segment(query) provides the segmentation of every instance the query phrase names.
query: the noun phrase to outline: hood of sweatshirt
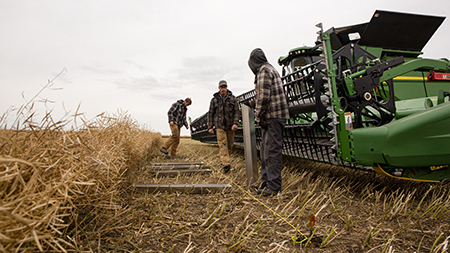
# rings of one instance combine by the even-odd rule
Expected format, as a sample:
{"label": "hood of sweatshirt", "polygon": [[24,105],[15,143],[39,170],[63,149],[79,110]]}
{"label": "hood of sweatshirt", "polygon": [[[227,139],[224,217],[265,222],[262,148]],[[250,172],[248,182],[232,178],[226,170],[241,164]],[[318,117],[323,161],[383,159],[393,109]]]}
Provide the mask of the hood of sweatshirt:
{"label": "hood of sweatshirt", "polygon": [[266,57],[264,53],[260,48],[255,48],[251,53],[248,62],[248,64],[253,73],[256,75],[260,67],[267,62],[267,61]]}

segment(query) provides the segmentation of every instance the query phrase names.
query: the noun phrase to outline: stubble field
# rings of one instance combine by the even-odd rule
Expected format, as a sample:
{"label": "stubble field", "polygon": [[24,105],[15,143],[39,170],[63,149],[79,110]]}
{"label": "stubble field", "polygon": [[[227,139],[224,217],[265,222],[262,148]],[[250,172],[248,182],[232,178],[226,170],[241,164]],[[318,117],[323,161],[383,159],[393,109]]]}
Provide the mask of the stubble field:
{"label": "stubble field", "polygon": [[[370,172],[365,172],[284,156],[283,183],[283,190],[280,195],[273,197],[256,196],[256,192],[246,187],[245,166],[242,149],[236,147],[232,155],[232,172],[225,175],[221,173],[217,146],[183,139],[180,146],[179,158],[167,159],[160,155],[153,157],[152,162],[177,161],[202,161],[212,166],[216,170],[212,174],[202,175],[179,176],[174,178],[160,177],[156,178],[143,169],[130,174],[129,181],[141,183],[231,183],[232,189],[217,193],[196,195],[159,193],[154,194],[132,191],[130,206],[141,206],[136,213],[137,224],[142,224],[139,231],[143,235],[135,237],[137,245],[145,251],[176,252],[357,252],[445,252],[449,234],[449,198],[448,183],[431,184],[401,181],[380,176]],[[315,216],[315,226],[310,225],[310,216]]]}
{"label": "stubble field", "polygon": [[[144,129],[127,115],[102,116],[77,129],[68,132],[62,127],[64,122],[55,122],[49,117],[38,125],[25,120],[26,130],[1,130],[0,160],[0,251],[11,252],[256,252],[446,252],[450,238],[450,194],[448,181],[436,184],[401,181],[366,172],[284,156],[283,191],[277,197],[260,197],[246,187],[245,166],[242,149],[236,147],[231,156],[232,171],[225,175],[221,173],[217,146],[182,138],[177,158],[167,158],[158,151],[164,140],[160,134]],[[163,192],[151,193],[134,189],[134,183],[230,183],[233,187],[218,193],[200,194],[172,193]],[[146,166],[151,162],[202,161],[211,166],[214,172],[207,174],[181,175],[174,177],[155,177]],[[310,224],[310,216],[315,216],[315,225]]]}

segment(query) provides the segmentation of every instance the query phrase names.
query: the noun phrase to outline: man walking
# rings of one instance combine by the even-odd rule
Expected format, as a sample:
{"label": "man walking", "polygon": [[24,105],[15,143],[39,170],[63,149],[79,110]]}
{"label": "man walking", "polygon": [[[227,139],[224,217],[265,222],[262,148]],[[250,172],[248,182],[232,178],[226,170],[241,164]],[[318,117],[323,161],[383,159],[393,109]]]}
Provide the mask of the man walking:
{"label": "man walking", "polygon": [[290,118],[286,99],[280,75],[274,67],[268,62],[264,53],[260,48],[256,48],[251,53],[248,62],[249,67],[255,75],[255,120],[262,128],[262,140],[260,152],[261,164],[261,184],[252,186],[263,196],[272,196],[277,194],[281,191],[282,181],[281,175],[282,167],[282,148],[283,132],[286,122],[286,120]]}
{"label": "man walking", "polygon": [[166,155],[169,154],[168,150],[170,147],[170,156],[176,156],[177,148],[179,144],[180,140],[180,130],[184,125],[188,130],[189,128],[186,118],[187,107],[192,104],[191,98],[186,98],[184,101],[181,99],[174,103],[172,105],[168,112],[168,119],[171,131],[172,134],[162,147],[160,151]]}
{"label": "man walking", "polygon": [[224,79],[219,82],[219,92],[215,93],[210,103],[210,107],[208,113],[208,117],[207,126],[209,130],[209,133],[213,134],[215,128],[219,151],[220,158],[222,165],[222,172],[227,173],[231,170],[230,161],[230,153],[234,144],[234,133],[237,129],[237,125],[239,121],[239,109],[237,99],[227,87],[227,83]]}

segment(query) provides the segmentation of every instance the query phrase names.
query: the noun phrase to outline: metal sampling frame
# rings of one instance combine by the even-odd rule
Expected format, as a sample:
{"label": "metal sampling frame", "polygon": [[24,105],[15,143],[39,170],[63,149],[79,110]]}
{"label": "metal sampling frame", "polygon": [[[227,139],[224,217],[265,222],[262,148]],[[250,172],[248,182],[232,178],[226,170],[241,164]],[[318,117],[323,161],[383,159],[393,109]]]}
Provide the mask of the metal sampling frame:
{"label": "metal sampling frame", "polygon": [[[146,190],[150,193],[161,192],[167,192],[172,193],[177,192],[197,194],[202,194],[214,192],[220,192],[226,189],[231,188],[231,184],[168,184],[164,183],[156,184],[152,184],[136,183],[134,185],[135,189],[142,190]],[[151,169],[153,174],[158,177],[159,176],[176,176],[182,174],[187,174],[210,173],[214,170],[209,169],[211,167],[202,162],[168,162],[164,163],[151,163],[143,168],[147,169]]]}

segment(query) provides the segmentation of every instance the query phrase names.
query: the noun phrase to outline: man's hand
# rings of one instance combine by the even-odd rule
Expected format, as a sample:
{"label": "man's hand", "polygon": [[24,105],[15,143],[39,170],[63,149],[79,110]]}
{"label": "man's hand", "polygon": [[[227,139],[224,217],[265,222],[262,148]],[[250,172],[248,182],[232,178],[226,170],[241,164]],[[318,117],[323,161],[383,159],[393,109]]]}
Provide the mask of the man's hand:
{"label": "man's hand", "polygon": [[207,131],[211,134],[214,134],[214,130],[213,129],[209,129],[209,131]]}
{"label": "man's hand", "polygon": [[236,131],[238,127],[236,126],[238,125],[234,124],[233,125],[231,129],[232,131]]}
{"label": "man's hand", "polygon": [[253,100],[248,100],[243,103],[245,105],[253,109],[255,109],[255,104],[256,106],[255,101],[255,99],[251,99]]}
{"label": "man's hand", "polygon": [[269,122],[262,120],[259,122],[258,123],[259,125],[262,129],[267,130],[269,125]]}
{"label": "man's hand", "polygon": [[169,124],[171,125],[169,126],[173,126],[174,124],[175,123],[171,121]]}

